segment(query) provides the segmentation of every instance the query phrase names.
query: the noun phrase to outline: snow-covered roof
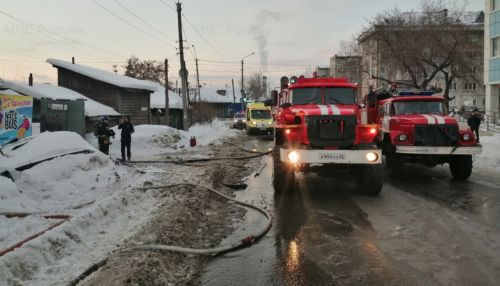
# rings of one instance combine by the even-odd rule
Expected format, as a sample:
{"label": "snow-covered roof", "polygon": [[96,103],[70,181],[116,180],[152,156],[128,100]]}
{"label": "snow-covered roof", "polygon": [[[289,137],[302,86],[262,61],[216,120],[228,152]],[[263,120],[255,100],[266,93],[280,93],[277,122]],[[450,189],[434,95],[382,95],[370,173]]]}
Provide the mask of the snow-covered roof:
{"label": "snow-covered roof", "polygon": [[142,90],[155,91],[157,90],[157,84],[151,81],[145,80],[141,80],[118,74],[98,69],[91,67],[78,64],[73,64],[69,62],[57,59],[49,58],[47,62],[57,67],[60,67],[74,72],[94,79],[100,81],[116,86],[124,88],[138,89]]}
{"label": "snow-covered roof", "polygon": [[[157,85],[158,90],[151,94],[150,99],[150,108],[165,108],[165,89],[162,85]],[[169,90],[169,108],[172,109],[182,109],[183,107],[182,98],[179,94]]]}
{"label": "snow-covered roof", "polygon": [[20,95],[20,94],[10,89],[0,89],[0,94],[7,95]]}
{"label": "snow-covered roof", "polygon": [[[201,100],[202,102],[219,103],[233,103],[234,101],[233,97],[232,88],[218,88],[211,86],[204,86],[200,88]],[[236,103],[240,102],[241,94],[239,90],[235,89],[235,93]],[[218,90],[224,90],[227,92],[224,96],[217,93]]]}
{"label": "snow-covered roof", "polygon": [[31,87],[27,84],[9,81],[0,81],[0,88],[7,88],[15,92],[39,99],[46,98],[57,100],[84,100],[85,110],[85,115],[89,117],[108,115],[109,116],[117,116],[122,115],[110,107],[105,105],[104,105],[70,89],[50,84],[34,84]]}

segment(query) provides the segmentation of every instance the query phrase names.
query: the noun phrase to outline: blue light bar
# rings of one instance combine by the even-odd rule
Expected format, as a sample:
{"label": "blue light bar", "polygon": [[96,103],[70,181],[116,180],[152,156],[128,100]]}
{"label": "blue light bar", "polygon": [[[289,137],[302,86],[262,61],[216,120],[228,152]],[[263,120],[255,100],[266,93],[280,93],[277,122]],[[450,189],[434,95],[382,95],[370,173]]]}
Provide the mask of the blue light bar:
{"label": "blue light bar", "polygon": [[434,93],[431,91],[414,91],[410,90],[408,91],[403,91],[399,92],[399,96],[413,96],[417,95],[424,96],[432,96]]}

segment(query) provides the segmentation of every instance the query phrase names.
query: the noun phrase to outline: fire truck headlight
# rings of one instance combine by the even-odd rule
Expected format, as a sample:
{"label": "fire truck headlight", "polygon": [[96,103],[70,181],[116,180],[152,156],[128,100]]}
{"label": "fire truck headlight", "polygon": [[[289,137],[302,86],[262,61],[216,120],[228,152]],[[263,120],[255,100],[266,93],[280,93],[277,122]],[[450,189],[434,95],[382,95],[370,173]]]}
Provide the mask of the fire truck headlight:
{"label": "fire truck headlight", "polygon": [[465,141],[469,141],[471,139],[469,134],[464,134],[462,137],[463,140]]}
{"label": "fire truck headlight", "polygon": [[376,134],[377,133],[377,129],[376,128],[372,128],[369,130],[370,134]]}
{"label": "fire truck headlight", "polygon": [[288,153],[288,158],[292,163],[296,163],[298,162],[300,158],[299,154],[295,151],[292,151]]}
{"label": "fire truck headlight", "polygon": [[291,129],[285,129],[285,134],[289,135],[291,133]]}
{"label": "fire truck headlight", "polygon": [[398,136],[398,140],[401,141],[406,141],[407,137],[405,134],[402,134]]}
{"label": "fire truck headlight", "polygon": [[366,154],[366,159],[370,162],[374,162],[378,160],[378,154],[373,152],[370,152]]}

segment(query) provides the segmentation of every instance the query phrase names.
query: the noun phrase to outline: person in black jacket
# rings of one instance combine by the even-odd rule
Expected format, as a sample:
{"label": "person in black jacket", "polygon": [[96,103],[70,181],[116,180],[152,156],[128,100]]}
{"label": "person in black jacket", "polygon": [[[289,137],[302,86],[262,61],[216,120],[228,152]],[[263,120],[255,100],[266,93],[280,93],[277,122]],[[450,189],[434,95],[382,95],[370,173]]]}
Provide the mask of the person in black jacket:
{"label": "person in black jacket", "polygon": [[478,144],[479,142],[479,127],[481,123],[481,117],[477,109],[474,109],[467,121],[467,123],[471,129],[471,130],[475,132]]}
{"label": "person in black jacket", "polygon": [[109,155],[109,145],[111,145],[110,137],[114,138],[115,134],[113,130],[109,128],[108,122],[108,118],[106,116],[102,117],[101,117],[100,121],[96,126],[94,133],[98,140],[99,150],[104,153],[104,154]]}
{"label": "person in black jacket", "polygon": [[131,134],[135,132],[133,124],[130,121],[130,116],[126,115],[128,116],[124,116],[123,121],[118,127],[118,129],[121,129],[121,151],[122,161],[125,161],[125,149],[127,149],[127,158],[130,162],[131,156]]}

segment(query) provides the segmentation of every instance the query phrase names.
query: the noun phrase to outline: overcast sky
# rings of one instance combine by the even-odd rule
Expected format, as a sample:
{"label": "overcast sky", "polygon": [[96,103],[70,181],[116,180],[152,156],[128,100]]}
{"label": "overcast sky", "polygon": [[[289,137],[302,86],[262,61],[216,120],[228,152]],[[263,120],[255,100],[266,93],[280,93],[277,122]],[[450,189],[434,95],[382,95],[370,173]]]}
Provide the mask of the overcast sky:
{"label": "overcast sky", "polygon": [[[315,65],[329,65],[329,58],[337,52],[341,40],[349,39],[361,31],[377,13],[397,7],[403,10],[418,10],[420,1],[408,0],[286,0],[185,0],[182,5],[185,16],[183,23],[189,47],[194,44],[199,59],[200,83],[223,88],[234,78],[237,91],[241,71],[239,61],[251,52],[257,52],[245,60],[245,75],[264,70],[275,86],[280,76],[287,75],[310,73]],[[36,82],[56,82],[57,76],[54,68],[45,62],[46,57],[69,60],[75,55],[76,62],[111,71],[115,63],[120,73],[127,58],[134,55],[142,59],[162,60],[168,57],[170,61],[170,75],[173,80],[178,79],[179,61],[176,50],[178,34],[174,0],[2,0],[0,8],[0,76],[10,80],[25,81],[30,72],[34,73]],[[194,84],[194,50],[186,50],[186,59],[190,80]],[[468,10],[475,11],[484,9],[484,0],[469,1]],[[28,27],[36,24],[37,30]],[[100,7],[94,1],[109,10]]]}

